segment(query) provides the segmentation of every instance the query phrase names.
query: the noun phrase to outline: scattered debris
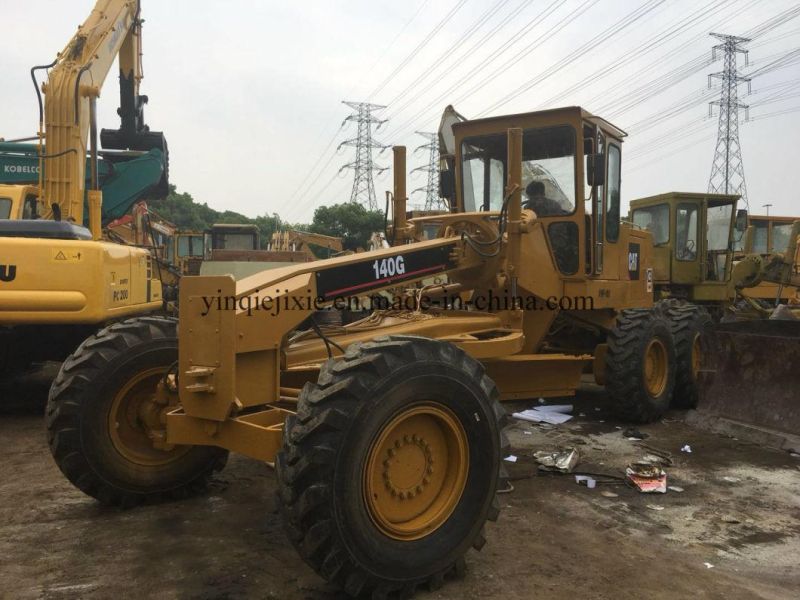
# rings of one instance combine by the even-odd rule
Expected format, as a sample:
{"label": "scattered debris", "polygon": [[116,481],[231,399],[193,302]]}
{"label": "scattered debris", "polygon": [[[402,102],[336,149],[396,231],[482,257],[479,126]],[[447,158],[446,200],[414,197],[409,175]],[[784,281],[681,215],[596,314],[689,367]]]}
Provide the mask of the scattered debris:
{"label": "scattered debris", "polygon": [[638,430],[634,428],[628,428],[623,431],[622,435],[630,440],[641,440],[646,439],[649,435]]}
{"label": "scattered debris", "polygon": [[653,510],[660,511],[664,510],[664,506],[652,504],[648,504],[647,507]]}
{"label": "scattered debris", "polygon": [[732,515],[724,515],[721,517],[721,521],[725,523],[732,524],[737,524],[741,523],[741,520],[736,517]]}
{"label": "scattered debris", "polygon": [[692,453],[692,450],[690,445],[686,444],[681,449],[682,452],[691,453]]}
{"label": "scattered debris", "polygon": [[727,482],[732,483],[737,483],[741,481],[741,479],[736,477],[730,476],[724,476],[722,479]]}
{"label": "scattered debris", "polygon": [[516,489],[510,481],[505,481],[506,487],[502,489],[498,489],[496,492],[498,494],[507,494],[512,492]]}
{"label": "scattered debris", "polygon": [[671,466],[673,462],[672,458],[673,456],[671,452],[640,442],[637,446],[662,459],[661,462],[664,466]]}
{"label": "scattered debris", "polygon": [[514,463],[517,462],[517,456],[513,455],[510,455],[504,458],[505,461]]}
{"label": "scattered debris", "polygon": [[526,435],[532,435],[532,432],[528,431],[523,431],[523,434]]}
{"label": "scattered debris", "polygon": [[576,482],[580,485],[584,485],[590,489],[595,489],[597,482],[593,477],[584,475],[576,475],[575,478]]}
{"label": "scattered debris", "polygon": [[657,465],[668,466],[671,464],[671,460],[666,458],[659,455],[651,454],[647,453],[640,460],[641,463],[652,464]]}
{"label": "scattered debris", "polygon": [[544,405],[511,414],[513,417],[522,420],[541,423],[547,423],[556,425],[561,424],[573,418],[571,414],[573,407],[572,405]]}
{"label": "scattered debris", "polygon": [[555,471],[566,473],[570,473],[577,464],[579,459],[579,454],[576,448],[567,448],[563,450],[554,452],[542,451],[534,452],[534,457],[540,465],[540,470]]}
{"label": "scattered debris", "polygon": [[646,463],[631,463],[626,469],[626,481],[642,493],[666,493],[667,489],[667,473],[659,466]]}
{"label": "scattered debris", "polygon": [[[790,456],[793,458],[800,458],[800,454],[799,454],[795,452],[790,452]],[[581,416],[583,416],[582,414]]]}
{"label": "scattered debris", "polygon": [[667,490],[680,493],[684,492],[684,488],[677,486],[668,486]]}
{"label": "scattered debris", "polygon": [[601,495],[608,498],[615,498],[619,496],[619,495],[613,492],[607,490],[603,490],[602,492],[601,490]]}
{"label": "scattered debris", "polygon": [[714,565],[708,562],[703,562],[704,566],[708,569],[710,569],[714,567]]}

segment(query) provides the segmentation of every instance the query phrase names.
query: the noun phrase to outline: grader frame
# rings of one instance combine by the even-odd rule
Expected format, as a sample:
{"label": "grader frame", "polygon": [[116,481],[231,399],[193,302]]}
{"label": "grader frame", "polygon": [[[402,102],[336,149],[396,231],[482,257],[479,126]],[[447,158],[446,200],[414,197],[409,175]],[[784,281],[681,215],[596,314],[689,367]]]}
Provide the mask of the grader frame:
{"label": "grader frame", "polygon": [[[577,107],[454,124],[452,146],[445,158],[453,178],[452,213],[406,219],[405,148],[395,147],[393,247],[265,271],[236,281],[230,276],[183,277],[179,301],[180,323],[164,318],[140,318],[113,325],[83,343],[64,364],[52,388],[47,410],[51,451],[64,474],[86,493],[109,504],[128,505],[153,497],[180,495],[202,487],[230,450],[276,465],[281,510],[293,545],[316,571],[353,595],[411,594],[420,583],[436,587],[448,574],[463,572],[463,555],[469,547],[481,549],[484,522],[498,518],[497,491],[502,485],[501,459],[509,449],[501,431],[506,420],[498,400],[573,394],[587,369],[607,385],[613,406],[630,420],[651,421],[667,409],[675,386],[676,354],[668,318],[653,302],[651,234],[619,222],[619,169],[623,131]],[[316,310],[387,291],[402,304],[341,327],[321,327],[313,320]],[[589,303],[563,304],[562,299],[589,299]]]}
{"label": "grader frame", "polygon": [[[395,227],[412,243],[372,252],[270,271],[235,282],[229,277],[183,278],[180,303],[181,333],[179,340],[180,407],[166,415],[167,444],[216,445],[271,462],[280,446],[283,420],[305,382],[314,380],[325,357],[323,342],[316,340],[287,346],[286,335],[322,305],[331,304],[340,296],[400,287],[436,275],[446,274],[451,282],[450,292],[480,289],[504,289],[503,296],[513,299],[529,293],[538,298],[592,298],[594,310],[572,311],[598,328],[612,328],[618,309],[652,306],[652,272],[650,268],[649,234],[624,226],[618,233],[618,247],[627,250],[613,255],[614,244],[602,244],[606,198],[594,203],[600,214],[586,215],[579,189],[573,214],[538,217],[533,211],[522,211],[524,129],[549,131],[566,126],[591,138],[583,143],[593,161],[599,137],[605,154],[607,138],[618,146],[622,136],[619,130],[577,108],[538,112],[467,123],[457,138],[466,140],[493,135],[507,137],[507,186],[495,210],[425,217],[405,223],[396,218]],[[540,351],[558,310],[526,311],[521,307],[491,312],[444,310],[412,313],[412,318],[387,319],[380,328],[350,328],[334,337],[341,348],[380,335],[412,334],[450,342],[483,362],[504,399],[573,395],[585,367],[594,360],[594,347],[571,353]],[[593,218],[602,241],[593,245],[594,259],[584,268],[597,274],[586,278],[554,268],[530,269],[531,264],[552,264],[552,243],[547,230],[568,223],[578,232]],[[441,238],[418,242],[415,230],[438,223]],[[503,197],[507,199],[508,225],[505,235],[497,230]],[[491,239],[504,235],[494,256],[481,251]],[[394,199],[406,198],[403,177],[395,178]],[[579,256],[591,255],[585,244],[589,236],[575,236]],[[576,179],[582,182],[584,160],[574,151]],[[396,148],[396,173],[403,173],[404,149]],[[402,273],[390,266],[386,277],[381,277],[382,267],[400,261]],[[456,184],[457,197],[463,199],[462,183]],[[394,214],[405,214],[405,207],[399,203]],[[299,307],[298,299],[318,300]],[[629,264],[634,246],[635,269]],[[291,310],[273,310],[287,304]],[[605,249],[607,260],[597,257]],[[474,232],[457,237],[457,231]],[[265,293],[271,300],[264,306]]]}

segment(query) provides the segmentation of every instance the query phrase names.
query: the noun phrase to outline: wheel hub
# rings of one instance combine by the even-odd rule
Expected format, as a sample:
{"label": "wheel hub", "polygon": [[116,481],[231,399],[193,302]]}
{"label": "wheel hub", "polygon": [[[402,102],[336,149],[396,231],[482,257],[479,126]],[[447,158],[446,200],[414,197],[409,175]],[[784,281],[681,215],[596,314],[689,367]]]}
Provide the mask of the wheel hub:
{"label": "wheel hub", "polygon": [[430,478],[434,471],[433,467],[434,461],[430,446],[426,440],[416,434],[406,435],[401,438],[397,438],[392,445],[387,449],[386,458],[383,463],[383,476],[386,488],[393,497],[397,497],[402,500],[413,498],[418,494],[422,494],[425,488],[430,482]]}
{"label": "wheel hub", "polygon": [[407,540],[418,539],[427,535],[443,524],[456,507],[466,484],[469,455],[466,434],[461,424],[450,410],[440,405],[425,404],[412,407],[395,416],[381,431],[369,450],[364,485],[364,498],[372,520],[383,533],[395,539]]}
{"label": "wheel hub", "polygon": [[668,375],[669,370],[666,347],[662,341],[658,339],[654,339],[649,342],[645,351],[644,372],[645,386],[650,397],[658,397],[663,393],[667,385]]}
{"label": "wheel hub", "polygon": [[165,380],[166,368],[160,367],[138,373],[121,388],[114,398],[109,413],[109,430],[112,444],[119,453],[129,461],[146,466],[155,466],[169,463],[187,451],[189,447],[176,447],[166,443],[165,417],[170,407],[170,390]]}

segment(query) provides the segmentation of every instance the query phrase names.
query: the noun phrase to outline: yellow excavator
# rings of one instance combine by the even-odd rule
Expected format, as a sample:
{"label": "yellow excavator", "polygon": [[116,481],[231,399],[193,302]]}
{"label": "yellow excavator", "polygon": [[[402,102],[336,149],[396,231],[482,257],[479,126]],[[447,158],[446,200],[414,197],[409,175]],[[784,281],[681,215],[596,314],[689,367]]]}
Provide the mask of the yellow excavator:
{"label": "yellow excavator", "polygon": [[[104,240],[101,212],[103,195],[98,186],[98,136],[104,149],[140,153],[155,149],[168,153],[163,133],[150,131],[144,123],[143,108],[148,98],[138,93],[141,80],[141,9],[139,0],[98,0],[93,11],[53,62],[31,69],[34,82],[41,71],[47,72],[46,80],[36,90],[39,106],[38,156],[39,185],[25,187],[35,207],[25,215],[39,218],[0,219],[0,373],[13,373],[36,361],[64,359],[82,339],[101,326],[122,318],[161,311],[169,291],[162,289],[159,266],[149,250]],[[119,58],[121,128],[98,133],[96,102],[114,59]]]}

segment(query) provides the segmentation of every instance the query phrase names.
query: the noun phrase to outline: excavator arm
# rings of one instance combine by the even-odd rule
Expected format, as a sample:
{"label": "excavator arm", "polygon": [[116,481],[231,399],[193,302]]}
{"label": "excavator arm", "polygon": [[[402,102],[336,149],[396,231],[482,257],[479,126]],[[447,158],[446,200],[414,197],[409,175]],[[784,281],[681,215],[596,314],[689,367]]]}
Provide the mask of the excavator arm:
{"label": "excavator arm", "polygon": [[[121,129],[102,132],[102,139],[106,148],[144,151],[157,148],[166,153],[167,149],[163,134],[149,131],[143,121],[143,106],[148,99],[138,93],[142,76],[141,61],[141,25],[139,0],[98,0],[92,12],[54,62],[47,81],[41,86],[45,99],[40,132],[46,147],[46,155],[41,155],[41,161],[47,161],[47,169],[40,168],[42,196],[47,208],[45,215],[81,223],[84,219],[84,197],[87,167],[85,157],[91,145],[90,187],[97,188],[96,164],[97,150],[96,114],[95,104],[114,59],[119,55],[120,75],[120,105]],[[101,196],[89,197],[97,206],[98,221]]]}

